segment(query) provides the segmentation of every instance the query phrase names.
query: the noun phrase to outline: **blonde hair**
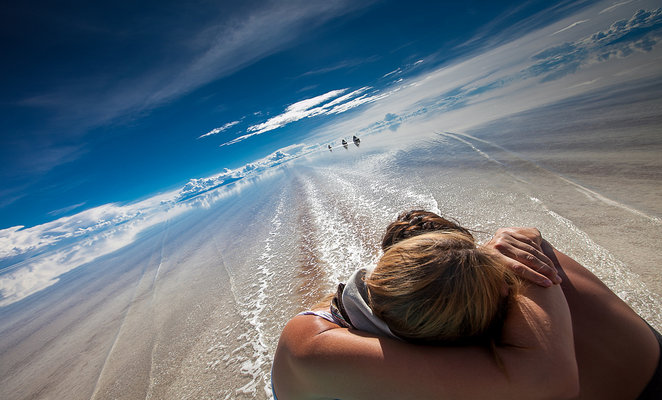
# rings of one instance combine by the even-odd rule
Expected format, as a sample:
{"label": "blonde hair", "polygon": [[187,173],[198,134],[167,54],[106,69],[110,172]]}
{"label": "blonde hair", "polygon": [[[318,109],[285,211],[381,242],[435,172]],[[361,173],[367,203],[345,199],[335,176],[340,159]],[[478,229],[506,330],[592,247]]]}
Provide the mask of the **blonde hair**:
{"label": "blonde hair", "polygon": [[476,247],[473,238],[464,232],[447,232],[426,233],[399,241],[388,248],[373,271],[367,276],[365,282],[368,290],[370,306],[375,314],[386,323],[394,334],[406,340],[417,342],[451,344],[484,342],[493,344],[498,339],[509,298],[517,293],[519,282],[512,272],[496,260],[491,253]]}

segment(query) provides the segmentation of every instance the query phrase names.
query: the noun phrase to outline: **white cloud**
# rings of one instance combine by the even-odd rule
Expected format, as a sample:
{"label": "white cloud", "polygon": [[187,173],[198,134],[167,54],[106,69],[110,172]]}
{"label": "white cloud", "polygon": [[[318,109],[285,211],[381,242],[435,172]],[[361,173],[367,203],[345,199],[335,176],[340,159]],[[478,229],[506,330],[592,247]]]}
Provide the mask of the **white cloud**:
{"label": "white cloud", "polygon": [[240,120],[236,120],[238,121],[233,121],[225,124],[220,127],[215,128],[208,132],[198,137],[198,139],[209,136],[218,134],[240,123]]}
{"label": "white cloud", "polygon": [[634,0],[630,0],[622,2],[613,4],[613,5],[604,9],[599,12],[599,14],[603,14],[603,13],[611,11],[621,6],[631,3]]}
{"label": "white cloud", "polygon": [[220,145],[221,147],[231,145],[242,141],[246,139],[287,125],[302,119],[322,115],[338,114],[347,111],[360,105],[374,101],[383,97],[383,95],[371,96],[364,95],[357,98],[355,97],[371,89],[368,85],[343,95],[348,89],[342,89],[334,90],[318,96],[300,101],[288,106],[283,113],[269,119],[265,122],[251,126],[247,130],[248,133],[231,140]]}
{"label": "white cloud", "polygon": [[[287,107],[284,113],[268,119],[266,122],[251,126],[246,130],[249,132],[253,132],[256,134],[260,134],[268,131],[273,130],[291,123],[313,115],[315,111],[310,110],[315,106],[328,100],[337,97],[343,93],[348,89],[340,89],[338,90],[334,90],[315,97],[297,102]],[[253,135],[248,135],[245,137],[249,137]]]}
{"label": "white cloud", "polygon": [[219,147],[228,146],[242,141],[250,137],[258,135],[262,133],[263,132],[252,132],[254,133],[246,134],[219,145]]}
{"label": "white cloud", "polygon": [[339,114],[347,111],[351,109],[359,106],[363,104],[374,102],[386,97],[388,94],[382,94],[380,95],[371,96],[363,95],[354,99],[341,104],[337,105],[324,113],[328,114]]}
{"label": "white cloud", "polygon": [[211,190],[263,172],[276,166],[295,159],[299,158],[317,150],[319,146],[310,146],[303,144],[295,144],[282,148],[262,158],[246,164],[240,168],[234,170],[226,169],[221,173],[210,177],[205,178],[191,179],[179,192],[175,200],[178,201],[188,199]]}
{"label": "white cloud", "polygon": [[323,113],[330,108],[347,101],[365,92],[372,88],[368,86],[360,88],[349,93],[341,96],[323,105],[315,110],[315,116],[317,112],[318,113]]}
{"label": "white cloud", "polygon": [[81,207],[85,205],[86,203],[87,202],[82,202],[80,203],[79,203],[62,208],[48,212],[49,215],[55,216],[63,214],[68,213],[68,212]]}
{"label": "white cloud", "polygon": [[600,80],[600,78],[596,78],[589,81],[579,83],[569,87],[572,88],[570,89],[578,87],[591,85],[595,83]]}
{"label": "white cloud", "polygon": [[[588,39],[583,40],[582,43],[589,45],[607,47],[617,47],[622,50],[625,47],[636,47],[636,44],[642,42],[647,35],[654,46],[662,35],[660,32],[662,29],[662,7],[657,9],[648,11],[639,9],[630,19],[624,19],[614,22],[607,30],[598,32],[594,34]],[[629,36],[634,34],[636,38],[628,40],[624,40]]]}
{"label": "white cloud", "polygon": [[28,228],[21,226],[0,230],[0,259],[13,257],[30,252],[40,251],[55,244],[71,241],[89,234],[103,231],[112,227],[121,225],[142,215],[151,213],[160,207],[160,202],[167,199],[173,194],[166,194],[153,197],[147,200],[128,205],[108,204],[85,210],[74,215],[63,217],[43,224]]}
{"label": "white cloud", "polygon": [[382,76],[382,78],[388,77],[389,76],[400,72],[401,70],[401,68],[397,68],[397,69],[387,73]]}
{"label": "white cloud", "polygon": [[573,23],[564,28],[561,29],[553,33],[552,35],[555,35],[562,32],[570,29],[578,25],[590,21],[588,20],[582,20]]}

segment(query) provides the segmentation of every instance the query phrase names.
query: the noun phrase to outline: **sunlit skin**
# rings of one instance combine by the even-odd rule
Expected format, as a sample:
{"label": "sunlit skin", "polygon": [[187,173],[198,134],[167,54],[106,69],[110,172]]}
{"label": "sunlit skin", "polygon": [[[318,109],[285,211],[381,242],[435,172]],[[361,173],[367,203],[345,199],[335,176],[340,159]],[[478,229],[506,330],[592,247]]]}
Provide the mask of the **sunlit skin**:
{"label": "sunlit skin", "polygon": [[[486,246],[500,252],[508,262],[530,280],[539,282],[539,286],[528,286],[518,301],[518,306],[511,309],[504,328],[504,341],[521,346],[527,350],[503,348],[498,350],[510,380],[496,366],[485,349],[473,348],[448,348],[417,346],[341,328],[315,316],[299,316],[292,319],[284,329],[275,358],[273,379],[278,399],[334,398],[473,398],[520,398],[635,399],[651,378],[659,358],[659,345],[647,324],[588,270],[544,241],[536,228],[510,228],[499,230]],[[561,284],[549,287],[546,278]],[[554,384],[545,386],[546,381]]]}
{"label": "sunlit skin", "polygon": [[579,369],[580,389],[579,399],[635,399],[648,382],[655,370],[660,356],[659,344],[648,325],[623,301],[606,286],[603,282],[587,269],[571,258],[557,250],[546,241],[542,240],[538,230],[533,228],[509,228],[499,230],[488,245],[504,254],[524,260],[531,248],[539,245],[545,256],[554,263],[562,280],[560,284],[571,311],[576,356]]}
{"label": "sunlit skin", "polygon": [[579,388],[567,305],[559,287],[550,288],[531,287],[510,311],[504,334],[504,340],[517,346],[498,348],[497,352],[509,374],[510,379],[498,367],[489,351],[479,347],[430,347],[414,345],[391,339],[374,337],[343,328],[314,316],[296,316],[285,326],[274,360],[273,379],[278,400],[299,399],[401,399],[405,398],[426,399],[462,399],[481,398],[504,399],[558,399],[573,398]]}

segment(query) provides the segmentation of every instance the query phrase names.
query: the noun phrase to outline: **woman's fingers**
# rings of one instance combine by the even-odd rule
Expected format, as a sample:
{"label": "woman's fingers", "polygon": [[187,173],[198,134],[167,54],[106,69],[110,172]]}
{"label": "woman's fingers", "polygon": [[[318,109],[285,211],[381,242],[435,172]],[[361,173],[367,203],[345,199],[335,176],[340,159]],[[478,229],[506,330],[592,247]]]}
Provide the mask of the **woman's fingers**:
{"label": "woman's fingers", "polygon": [[537,228],[523,227],[512,227],[508,228],[501,228],[496,231],[494,238],[504,238],[506,239],[511,238],[537,248],[540,250],[541,249],[542,237],[540,232]]}
{"label": "woman's fingers", "polygon": [[[556,269],[548,258],[542,253],[536,250],[533,252],[522,252],[516,259],[534,271],[550,279],[553,283],[558,284],[562,281]],[[533,254],[538,253],[540,254]]]}
{"label": "woman's fingers", "polygon": [[552,283],[560,283],[561,279],[553,263],[541,250],[540,245],[542,238],[539,231],[535,228],[503,228],[498,230],[493,238],[486,246],[495,250],[498,252],[502,262],[510,268],[519,276],[524,279],[546,287],[551,286]]}
{"label": "woman's fingers", "polygon": [[561,280],[553,263],[542,251],[525,243],[519,242],[512,243],[514,247],[512,256],[516,260],[537,272],[548,277],[554,281],[554,283],[560,283]]}
{"label": "woman's fingers", "polygon": [[539,249],[527,243],[521,241],[511,236],[512,237],[500,237],[490,242],[488,246],[496,250],[500,253],[521,263],[545,275],[552,274],[556,274],[556,271],[551,260]]}
{"label": "woman's fingers", "polygon": [[553,285],[553,283],[550,279],[543,275],[533,270],[529,267],[510,258],[503,255],[499,254],[502,262],[518,276],[527,281],[529,281],[543,287],[549,287]]}

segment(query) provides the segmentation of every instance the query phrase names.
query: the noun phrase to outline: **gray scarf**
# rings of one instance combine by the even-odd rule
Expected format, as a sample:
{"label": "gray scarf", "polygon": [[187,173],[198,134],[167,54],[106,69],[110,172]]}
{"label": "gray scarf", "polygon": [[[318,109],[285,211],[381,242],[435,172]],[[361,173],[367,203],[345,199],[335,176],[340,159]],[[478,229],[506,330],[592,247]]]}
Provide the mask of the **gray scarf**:
{"label": "gray scarf", "polygon": [[383,336],[399,339],[396,335],[392,333],[387,324],[376,316],[371,309],[368,303],[368,294],[364,279],[366,275],[369,271],[365,268],[360,268],[351,275],[342,292],[342,304],[352,326],[359,330]]}

